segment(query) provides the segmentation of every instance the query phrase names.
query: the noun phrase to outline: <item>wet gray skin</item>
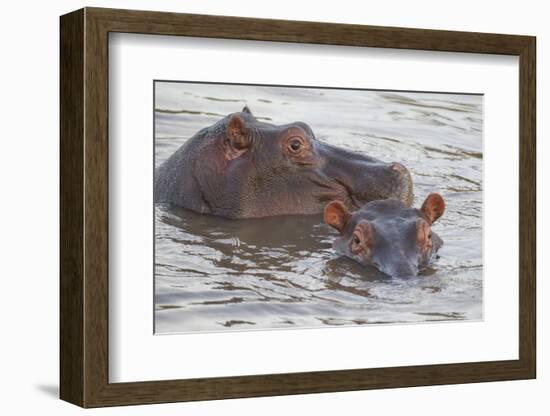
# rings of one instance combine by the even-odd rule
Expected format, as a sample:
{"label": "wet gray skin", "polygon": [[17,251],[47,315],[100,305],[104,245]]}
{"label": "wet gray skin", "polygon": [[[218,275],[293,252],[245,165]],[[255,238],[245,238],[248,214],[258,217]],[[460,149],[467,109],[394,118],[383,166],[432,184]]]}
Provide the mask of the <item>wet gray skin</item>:
{"label": "wet gray skin", "polygon": [[281,215],[322,214],[325,204],[336,199],[349,209],[356,209],[370,201],[389,198],[400,200],[407,207],[412,203],[412,182],[410,172],[400,163],[385,163],[371,157],[332,146],[317,140],[311,128],[302,121],[284,125],[275,125],[259,121],[253,115],[246,106],[241,112],[230,114],[213,125],[202,129],[184,144],[155,171],[154,201],[190,209],[199,213],[231,218],[257,218]]}
{"label": "wet gray skin", "polygon": [[439,248],[443,245],[443,241],[432,229],[432,225],[443,213],[445,209],[445,203],[442,197],[436,193],[432,193],[426,199],[420,209],[408,207],[400,201],[390,199],[370,202],[357,211],[351,212],[339,201],[330,202],[325,209],[324,218],[326,223],[339,231],[340,235],[335,239],[333,246],[337,253],[351,258],[363,265],[374,266],[389,276],[404,278],[414,276],[434,259]]}

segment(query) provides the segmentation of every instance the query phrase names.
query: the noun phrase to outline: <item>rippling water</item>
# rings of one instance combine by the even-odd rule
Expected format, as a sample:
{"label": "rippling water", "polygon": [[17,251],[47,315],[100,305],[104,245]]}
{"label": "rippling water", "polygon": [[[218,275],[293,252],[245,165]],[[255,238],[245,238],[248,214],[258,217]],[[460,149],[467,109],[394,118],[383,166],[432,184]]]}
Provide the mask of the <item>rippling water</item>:
{"label": "rippling water", "polygon": [[232,220],[198,215],[188,211],[157,205],[155,209],[155,332],[160,333],[286,328],[481,319],[482,307],[482,96],[470,95],[243,86],[157,82],[155,97],[155,162],[157,166],[199,130],[248,105],[257,118],[277,124],[303,120],[311,126],[318,139],[390,162],[399,161],[411,169],[417,208],[429,192],[440,192],[446,200],[447,210],[433,228],[446,241],[436,262],[416,278],[403,280],[389,278],[374,269],[362,267],[348,259],[338,257],[330,245],[335,233],[322,223],[322,216],[300,216],[247,220]]}

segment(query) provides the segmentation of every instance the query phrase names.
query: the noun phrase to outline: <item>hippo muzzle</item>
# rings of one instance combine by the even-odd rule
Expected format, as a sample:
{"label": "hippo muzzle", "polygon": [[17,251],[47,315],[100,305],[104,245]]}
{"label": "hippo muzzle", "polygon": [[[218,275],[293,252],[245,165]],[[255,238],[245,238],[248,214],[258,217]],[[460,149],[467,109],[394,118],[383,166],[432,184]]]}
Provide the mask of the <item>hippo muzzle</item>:
{"label": "hippo muzzle", "polygon": [[322,169],[327,177],[332,178],[334,183],[341,186],[344,190],[342,202],[351,209],[358,209],[370,201],[385,199],[394,199],[400,201],[407,206],[412,205],[413,193],[413,182],[409,170],[403,165],[397,162],[385,163],[366,155],[352,152],[325,144],[321,144],[322,153],[325,163]]}

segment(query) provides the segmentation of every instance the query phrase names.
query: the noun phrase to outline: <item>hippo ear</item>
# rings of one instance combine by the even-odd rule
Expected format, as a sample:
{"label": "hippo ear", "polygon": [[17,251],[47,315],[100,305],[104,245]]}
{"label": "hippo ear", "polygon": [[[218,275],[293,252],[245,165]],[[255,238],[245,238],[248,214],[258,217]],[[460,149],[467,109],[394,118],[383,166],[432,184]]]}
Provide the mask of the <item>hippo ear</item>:
{"label": "hippo ear", "polygon": [[240,111],[243,113],[249,114],[249,115],[253,116],[252,112],[251,111],[248,106],[246,106]]}
{"label": "hippo ear", "polygon": [[422,205],[421,210],[428,220],[430,224],[433,224],[438,218],[442,216],[445,210],[445,202],[441,195],[437,193],[430,193]]}
{"label": "hippo ear", "polygon": [[237,114],[233,114],[228,123],[226,132],[227,138],[225,142],[225,153],[228,160],[235,159],[247,151],[250,146],[250,142],[245,121]]}
{"label": "hippo ear", "polygon": [[351,215],[346,206],[340,201],[331,201],[325,208],[324,213],[324,219],[325,223],[342,232],[345,226],[350,219]]}

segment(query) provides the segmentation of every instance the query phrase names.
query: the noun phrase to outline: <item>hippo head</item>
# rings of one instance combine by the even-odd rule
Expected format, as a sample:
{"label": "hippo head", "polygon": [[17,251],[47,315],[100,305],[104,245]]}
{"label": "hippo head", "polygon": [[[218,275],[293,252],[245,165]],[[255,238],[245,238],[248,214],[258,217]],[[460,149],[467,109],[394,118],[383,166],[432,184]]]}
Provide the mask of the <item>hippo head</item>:
{"label": "hippo head", "polygon": [[443,213],[445,209],[445,203],[442,197],[436,193],[432,193],[426,199],[420,209],[410,208],[398,200],[383,200],[370,202],[357,211],[353,212],[348,211],[347,207],[339,201],[333,201],[326,206],[324,214],[325,222],[340,232],[340,236],[334,242],[334,247],[337,252],[353,259],[364,265],[370,265],[393,277],[407,277],[417,275],[419,269],[428,264],[435,256],[443,241],[431,228],[433,224]]}
{"label": "hippo head", "polygon": [[410,172],[400,163],[385,163],[366,155],[345,150],[319,141],[310,127],[301,121],[283,125],[276,125],[259,121],[246,106],[241,112],[230,114],[215,124],[200,131],[184,145],[157,170],[155,186],[155,202],[167,202],[203,213],[232,218],[253,218],[292,214],[321,214],[327,202],[337,200],[350,209],[355,209],[372,200],[394,198],[409,206],[412,200],[412,182]]}

